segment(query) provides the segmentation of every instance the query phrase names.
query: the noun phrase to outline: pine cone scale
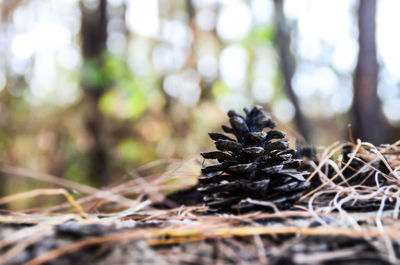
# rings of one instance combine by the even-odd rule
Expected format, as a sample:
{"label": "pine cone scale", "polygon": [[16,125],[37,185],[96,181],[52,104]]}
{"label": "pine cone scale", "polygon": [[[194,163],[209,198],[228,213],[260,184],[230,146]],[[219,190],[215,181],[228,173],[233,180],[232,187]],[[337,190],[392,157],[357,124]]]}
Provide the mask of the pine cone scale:
{"label": "pine cone scale", "polygon": [[239,164],[232,166],[231,166],[228,168],[229,172],[240,173],[249,173],[253,171],[257,166],[258,165],[251,163],[247,163],[249,164]]}
{"label": "pine cone scale", "polygon": [[234,152],[239,150],[243,147],[242,146],[241,144],[234,141],[228,140],[217,140],[215,143],[217,149],[221,151],[230,151]]}
{"label": "pine cone scale", "polygon": [[227,160],[232,160],[233,158],[230,154],[221,152],[219,151],[216,151],[212,152],[205,152],[201,153],[201,156],[206,159],[216,159],[220,162],[223,162]]}
{"label": "pine cone scale", "polygon": [[209,183],[217,182],[222,181],[231,181],[235,179],[236,179],[236,177],[228,174],[218,174],[220,175],[204,176],[200,177],[199,179],[199,183],[205,185]]}

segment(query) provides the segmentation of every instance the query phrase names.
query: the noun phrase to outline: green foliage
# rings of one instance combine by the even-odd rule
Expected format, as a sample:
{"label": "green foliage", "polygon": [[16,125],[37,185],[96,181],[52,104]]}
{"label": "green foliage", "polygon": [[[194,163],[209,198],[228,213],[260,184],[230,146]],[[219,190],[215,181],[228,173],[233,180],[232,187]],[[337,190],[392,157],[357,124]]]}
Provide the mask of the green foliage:
{"label": "green foliage", "polygon": [[102,84],[107,85],[110,89],[103,93],[99,101],[99,108],[106,115],[118,118],[129,119],[135,119],[141,116],[147,108],[147,101],[143,86],[141,86],[133,74],[125,60],[119,57],[106,53],[104,56],[105,60],[104,65],[100,70],[102,74]]}
{"label": "green foliage", "polygon": [[214,97],[214,98],[219,99],[224,97],[230,94],[231,94],[231,90],[223,81],[219,80],[220,81],[215,82],[212,88],[212,93]]}
{"label": "green foliage", "polygon": [[[8,134],[4,132],[0,132],[0,150],[6,150],[8,149],[10,145],[10,141],[9,136]],[[1,154],[0,156],[1,158]]]}
{"label": "green foliage", "polygon": [[132,91],[129,96],[121,91],[111,90],[105,93],[104,93],[99,102],[99,107],[102,112],[107,115],[116,117],[121,118],[130,118],[134,119],[140,117],[143,112],[145,111],[147,106],[144,93],[141,91]]}
{"label": "green foliage", "polygon": [[82,71],[82,83],[84,87],[92,89],[95,88],[104,88],[106,81],[105,76],[103,75],[101,70],[102,70],[99,66],[99,60],[93,59],[88,59],[84,61]]}
{"label": "green foliage", "polygon": [[138,162],[145,163],[151,161],[153,157],[154,152],[153,154],[152,148],[139,142],[129,138],[128,139],[124,139],[119,142],[118,147],[118,153],[119,155],[124,161],[129,162]]}
{"label": "green foliage", "polygon": [[68,159],[68,165],[64,172],[64,178],[69,179],[67,180],[75,181],[81,183],[92,184],[94,183],[89,183],[88,172],[89,166],[89,162],[88,157],[82,154],[76,154],[74,155]]}
{"label": "green foliage", "polygon": [[19,115],[23,116],[30,112],[30,108],[28,107],[30,107],[25,100],[21,97],[15,97],[11,102],[11,108],[16,116],[20,116]]}
{"label": "green foliage", "polygon": [[259,26],[253,29],[251,33],[249,35],[244,41],[245,43],[258,44],[264,44],[273,43],[273,40],[274,42],[276,36],[276,32],[275,28],[271,25],[267,25],[263,26]]}

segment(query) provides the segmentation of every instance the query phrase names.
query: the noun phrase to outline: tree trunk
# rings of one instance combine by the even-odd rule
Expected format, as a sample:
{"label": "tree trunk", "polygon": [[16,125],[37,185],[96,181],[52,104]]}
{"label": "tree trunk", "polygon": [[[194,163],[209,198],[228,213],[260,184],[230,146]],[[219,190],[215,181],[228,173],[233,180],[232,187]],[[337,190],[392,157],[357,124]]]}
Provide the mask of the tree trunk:
{"label": "tree trunk", "polygon": [[354,81],[353,119],[354,129],[354,136],[364,141],[368,141],[377,144],[382,143],[386,141],[386,123],[382,113],[380,101],[377,95],[378,74],[379,66],[377,61],[376,38],[376,0],[359,0],[358,18],[359,38],[359,49],[358,60],[355,72]]}
{"label": "tree trunk", "polygon": [[107,28],[106,5],[106,0],[96,0],[100,2],[95,9],[87,9],[84,4],[81,3],[82,19],[81,29],[82,39],[82,50],[84,58],[99,58],[104,50],[105,48],[107,37]]}
{"label": "tree trunk", "polygon": [[[89,109],[86,122],[88,132],[94,141],[94,145],[90,153],[90,166],[89,171],[90,177],[93,181],[102,185],[106,185],[109,180],[109,160],[106,141],[105,128],[105,120],[103,115],[98,108],[98,101],[106,88],[104,84],[89,81],[84,78],[82,81],[82,85],[84,92],[84,101],[87,105]],[[97,7],[88,9],[81,1],[82,20],[81,29],[82,51],[85,62],[89,61],[94,63],[94,69],[100,69],[103,65],[103,53],[106,47],[107,33],[106,0],[99,0]]]}
{"label": "tree trunk", "polygon": [[284,88],[296,111],[295,116],[295,122],[298,129],[300,133],[301,133],[305,140],[310,140],[310,128],[308,124],[308,121],[304,115],[300,107],[298,99],[294,92],[291,82],[295,71],[295,60],[290,50],[290,31],[285,18],[283,7],[283,0],[274,0],[275,15],[276,38],[275,42],[279,54],[280,66],[284,81]]}

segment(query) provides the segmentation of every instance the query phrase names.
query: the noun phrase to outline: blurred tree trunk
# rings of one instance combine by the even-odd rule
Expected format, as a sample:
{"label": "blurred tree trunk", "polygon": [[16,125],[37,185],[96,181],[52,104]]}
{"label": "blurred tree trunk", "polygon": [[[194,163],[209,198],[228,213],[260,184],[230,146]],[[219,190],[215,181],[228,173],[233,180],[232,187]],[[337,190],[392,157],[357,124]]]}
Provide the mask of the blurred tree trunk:
{"label": "blurred tree trunk", "polygon": [[[90,153],[90,164],[89,173],[92,180],[101,185],[106,185],[109,180],[109,160],[107,144],[106,145],[107,138],[105,134],[105,119],[98,107],[98,101],[106,88],[105,85],[95,81],[90,75],[84,76],[89,69],[83,69],[83,74],[82,85],[84,92],[84,103],[87,104],[88,112],[86,121],[87,129],[93,140],[94,144]],[[102,67],[104,63],[103,53],[106,47],[107,33],[107,20],[106,11],[107,7],[106,0],[98,0],[98,5],[88,8],[81,1],[80,5],[82,14],[81,29],[82,51],[84,59],[84,68],[91,68],[90,71],[99,71]]]}
{"label": "blurred tree trunk", "polygon": [[359,0],[358,18],[359,40],[359,49],[358,60],[355,72],[354,81],[353,119],[354,129],[354,136],[364,141],[368,141],[377,144],[382,143],[386,141],[386,123],[382,113],[380,101],[377,95],[378,74],[379,66],[377,61],[376,38],[376,0]]}
{"label": "blurred tree trunk", "polygon": [[295,60],[290,50],[290,44],[291,40],[290,35],[290,29],[287,23],[284,12],[283,7],[283,0],[274,0],[275,14],[275,19],[276,35],[275,44],[277,48],[279,55],[281,73],[282,73],[284,81],[284,88],[296,111],[295,116],[295,121],[297,128],[306,141],[310,140],[310,128],[307,120],[300,107],[298,99],[294,92],[292,85],[292,79],[295,72]]}

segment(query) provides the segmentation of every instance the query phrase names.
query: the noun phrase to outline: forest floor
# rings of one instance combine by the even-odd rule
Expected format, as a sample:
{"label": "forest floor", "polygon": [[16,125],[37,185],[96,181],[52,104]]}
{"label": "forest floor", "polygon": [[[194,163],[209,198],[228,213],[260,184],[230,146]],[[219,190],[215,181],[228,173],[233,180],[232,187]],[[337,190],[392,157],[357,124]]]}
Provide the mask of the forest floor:
{"label": "forest floor", "polygon": [[[198,203],[199,195],[194,187],[200,174],[201,162],[195,159],[187,161],[158,161],[128,173],[131,179],[101,190],[56,177],[10,166],[1,166],[0,171],[7,176],[34,179],[48,183],[54,188],[32,190],[0,198],[0,204],[7,205],[19,200],[43,197],[48,200],[54,196],[64,196],[68,202],[53,206],[45,206],[17,211],[0,210],[0,264],[188,264],[336,264],[400,264],[400,222],[399,218],[400,196],[400,143],[378,147],[360,141],[356,143],[336,143],[319,153],[318,162],[308,161],[313,170],[308,180],[318,177],[319,183],[313,190],[306,194],[290,209],[281,211],[271,206],[270,212],[255,212],[244,214],[210,214],[204,205]],[[341,150],[346,146],[352,146],[352,151],[347,159],[342,159]]]}

